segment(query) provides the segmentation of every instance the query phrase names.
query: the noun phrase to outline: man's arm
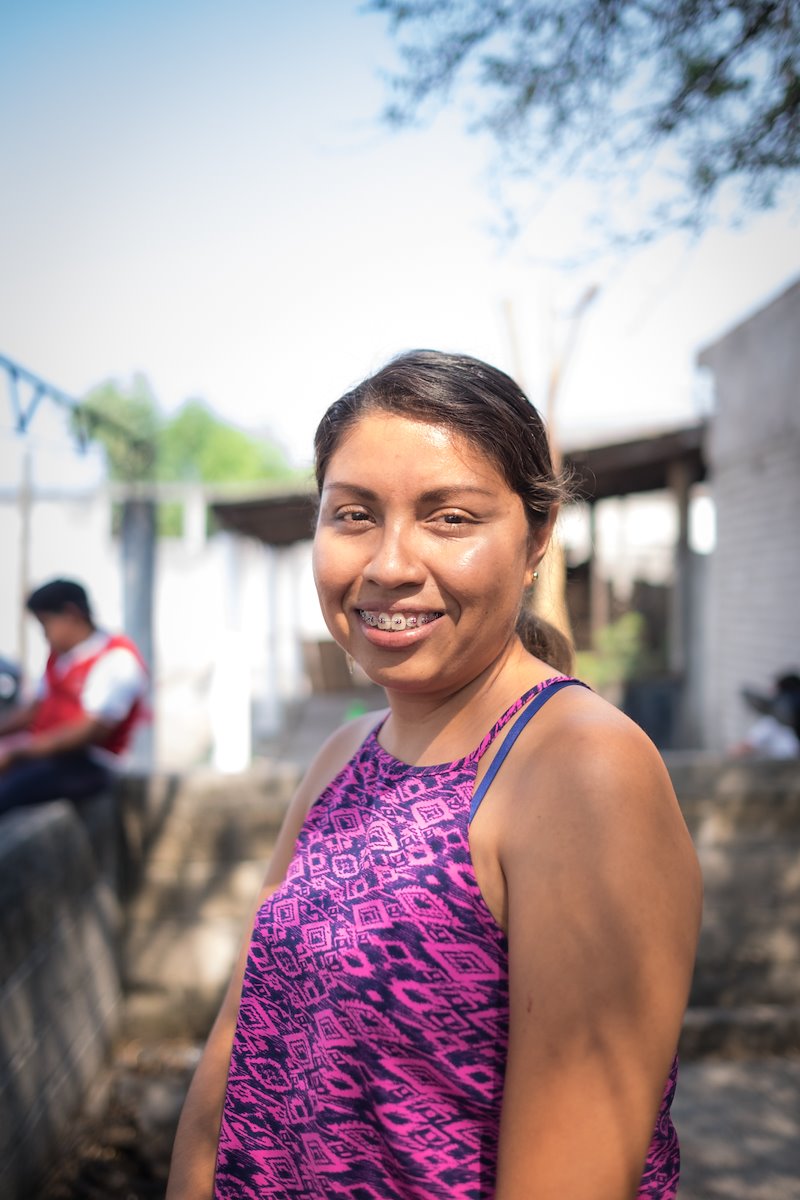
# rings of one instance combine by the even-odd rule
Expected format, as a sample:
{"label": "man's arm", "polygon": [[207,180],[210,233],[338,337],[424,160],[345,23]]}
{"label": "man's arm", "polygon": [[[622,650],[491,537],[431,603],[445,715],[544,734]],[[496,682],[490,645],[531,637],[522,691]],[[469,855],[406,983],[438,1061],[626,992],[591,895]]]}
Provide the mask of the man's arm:
{"label": "man's arm", "polygon": [[36,699],[15,708],[3,718],[0,719],[0,738],[26,730],[33,719],[38,703]]}
{"label": "man's arm", "polygon": [[5,747],[0,747],[0,771],[17,762],[43,758],[80,749],[97,743],[102,744],[107,738],[113,727],[113,723],[109,723],[92,716],[86,716],[78,721],[15,741]]}

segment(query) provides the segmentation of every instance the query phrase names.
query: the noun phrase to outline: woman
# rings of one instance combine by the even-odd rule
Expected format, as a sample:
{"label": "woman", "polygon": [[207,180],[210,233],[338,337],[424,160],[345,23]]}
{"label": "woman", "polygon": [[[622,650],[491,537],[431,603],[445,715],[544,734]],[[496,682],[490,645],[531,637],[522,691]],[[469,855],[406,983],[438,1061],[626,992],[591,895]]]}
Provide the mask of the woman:
{"label": "woman", "polygon": [[674,1055],[691,977],[699,921],[700,885],[696,860],[665,770],[646,736],[614,708],[548,664],[548,651],[530,640],[524,602],[546,548],[561,495],[540,418],[511,379],[476,359],[424,351],[401,356],[330,407],[316,435],[320,505],[314,548],[315,578],[326,623],[338,642],[387,693],[389,709],[347,724],[324,745],[292,803],[261,893],[253,930],[190,1090],[176,1144],[169,1198],[310,1197],[343,1200],[429,1200],[436,1197],[556,1200],[616,1200],[675,1196],[679,1151],[668,1111],[675,1083]]}

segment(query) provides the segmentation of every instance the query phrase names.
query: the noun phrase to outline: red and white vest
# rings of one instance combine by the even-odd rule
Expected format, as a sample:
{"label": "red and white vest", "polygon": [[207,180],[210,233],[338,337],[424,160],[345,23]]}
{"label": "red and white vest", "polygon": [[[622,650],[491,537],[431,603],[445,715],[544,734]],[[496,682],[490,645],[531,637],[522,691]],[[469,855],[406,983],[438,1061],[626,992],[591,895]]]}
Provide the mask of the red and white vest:
{"label": "red and white vest", "polygon": [[[90,671],[102,656],[114,649],[124,648],[130,651],[146,671],[146,666],[135,644],[123,635],[113,635],[94,653],[69,666],[63,673],[56,671],[55,665],[59,656],[52,652],[48,659],[45,670],[46,693],[40,701],[29,729],[34,734],[61,727],[86,717],[82,704],[83,689]],[[147,719],[148,713],[143,700],[137,699],[128,713],[108,734],[106,739],[96,744],[118,756],[127,749],[134,727],[142,720]]]}

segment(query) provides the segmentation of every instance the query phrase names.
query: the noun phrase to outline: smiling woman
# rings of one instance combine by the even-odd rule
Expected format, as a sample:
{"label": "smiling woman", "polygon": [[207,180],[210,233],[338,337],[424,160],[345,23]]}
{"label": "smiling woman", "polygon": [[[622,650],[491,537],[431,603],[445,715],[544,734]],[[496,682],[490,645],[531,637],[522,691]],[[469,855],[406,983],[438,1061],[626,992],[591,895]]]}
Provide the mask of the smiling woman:
{"label": "smiling woman", "polygon": [[507,651],[512,641],[525,587],[546,544],[548,525],[530,531],[521,498],[509,488],[499,469],[462,436],[431,422],[375,412],[363,416],[332,455],[323,485],[314,554],[315,579],[325,620],[332,633],[377,684],[430,697],[448,697],[474,681]]}
{"label": "smiling woman", "polygon": [[281,1196],[345,1200],[523,1200],[672,1200],[680,1161],[669,1109],[676,1082],[675,1050],[692,971],[699,922],[700,890],[696,859],[662,763],[641,730],[550,662],[539,632],[532,643],[524,604],[562,496],[539,416],[510,378],[474,359],[423,351],[401,356],[329,408],[315,438],[320,504],[314,551],[315,581],[331,634],[385,692],[390,706],[374,728],[374,714],[349,723],[323,746],[290,807],[234,977],[189,1095],[175,1148],[169,1200]]}

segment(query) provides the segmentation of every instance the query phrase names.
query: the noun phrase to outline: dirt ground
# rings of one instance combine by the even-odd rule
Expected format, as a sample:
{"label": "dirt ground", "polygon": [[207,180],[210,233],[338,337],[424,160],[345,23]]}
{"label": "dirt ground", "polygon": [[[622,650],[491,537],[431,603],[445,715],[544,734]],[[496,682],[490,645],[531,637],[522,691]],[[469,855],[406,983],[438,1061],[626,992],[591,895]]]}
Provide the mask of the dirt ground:
{"label": "dirt ground", "polygon": [[[682,1064],[674,1113],[681,1141],[683,1166],[679,1200],[800,1200],[800,1057],[737,1061],[699,1060]],[[37,1200],[164,1200],[171,1147],[182,1101],[201,1049],[193,1043],[163,1042],[156,1045],[131,1042],[120,1048],[101,1107],[79,1124],[72,1152],[64,1158]]]}

